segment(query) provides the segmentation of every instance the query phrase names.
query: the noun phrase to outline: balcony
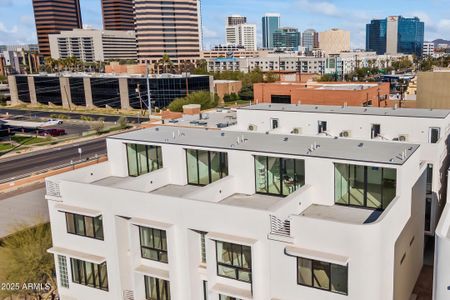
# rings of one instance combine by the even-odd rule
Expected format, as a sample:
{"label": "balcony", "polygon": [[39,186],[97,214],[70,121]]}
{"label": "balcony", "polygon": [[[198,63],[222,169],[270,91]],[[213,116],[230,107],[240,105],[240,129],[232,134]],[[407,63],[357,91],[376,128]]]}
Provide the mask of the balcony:
{"label": "balcony", "polygon": [[369,224],[377,221],[383,213],[383,211],[352,207],[337,205],[328,206],[312,204],[299,215],[303,217],[319,219],[343,223],[356,224]]}

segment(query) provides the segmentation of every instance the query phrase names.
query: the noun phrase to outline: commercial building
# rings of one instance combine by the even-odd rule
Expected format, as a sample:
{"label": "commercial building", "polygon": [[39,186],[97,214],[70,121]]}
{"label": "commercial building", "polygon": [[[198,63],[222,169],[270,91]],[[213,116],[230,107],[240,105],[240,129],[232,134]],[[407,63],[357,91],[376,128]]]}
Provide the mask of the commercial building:
{"label": "commercial building", "polygon": [[435,52],[434,42],[424,42],[423,47],[423,48],[422,52],[423,56],[434,56]]}
{"label": "commercial building", "polygon": [[229,44],[239,45],[243,46],[246,50],[251,51],[257,51],[256,24],[250,24],[244,23],[246,24],[242,24],[230,26],[226,26],[226,43]]}
{"label": "commercial building", "polygon": [[[133,75],[95,74],[78,74],[60,75],[8,76],[12,105],[24,104],[50,104],[67,108],[78,106],[92,108],[96,107],[101,108],[107,107],[117,109],[145,109],[148,103],[147,90],[147,84],[145,76]],[[153,107],[166,107],[175,99],[196,91],[207,91],[214,93],[212,77],[200,75],[188,75],[188,76],[165,74],[163,75],[151,75],[150,82],[151,101]]]}
{"label": "commercial building", "polygon": [[106,30],[134,31],[135,27],[134,20],[134,15],[133,0],[101,0],[102,7],[103,25],[103,29]]}
{"label": "commercial building", "polygon": [[254,84],[254,98],[256,103],[273,103],[296,104],[327,105],[364,106],[384,107],[388,105],[387,99],[389,99],[390,87],[389,83],[328,83],[308,82],[304,83],[294,82],[277,82],[275,83],[260,83]]}
{"label": "commercial building", "polygon": [[164,55],[168,55],[172,62],[176,65],[182,62],[193,62],[200,57],[201,43],[201,27],[200,0],[178,0],[168,1],[146,0],[135,0],[135,26],[139,61],[143,63],[154,63],[160,60]]}
{"label": "commercial building", "polygon": [[85,62],[105,61],[116,60],[137,60],[136,41],[135,33],[132,31],[118,31],[87,29],[75,29],[71,31],[64,31],[58,34],[49,35],[49,40],[51,52],[51,57],[54,59],[68,58],[73,56]]}
{"label": "commercial building", "polygon": [[297,28],[287,27],[283,27],[278,29],[273,33],[273,47],[278,49],[282,49],[297,50],[301,43],[301,35]]}
{"label": "commercial building", "polygon": [[450,81],[450,71],[442,70],[431,72],[419,72],[417,75],[417,107],[421,108],[436,109],[450,109],[450,85],[448,84]]}
{"label": "commercial building", "polygon": [[233,80],[214,80],[214,91],[219,97],[221,103],[223,103],[225,94],[226,95],[237,94],[241,91],[242,87],[242,83],[241,81]]}
{"label": "commercial building", "polygon": [[33,51],[25,50],[22,48],[15,48],[11,47],[6,49],[17,49],[15,50],[10,50],[0,51],[0,75],[6,76],[12,74],[27,74],[38,73],[40,70],[40,60],[39,55],[37,51]]}
{"label": "commercial building", "polygon": [[221,58],[238,57],[236,58],[245,57],[254,57],[267,56],[269,52],[265,50],[246,50],[244,46],[240,45],[230,44],[226,44],[224,45],[219,45],[215,46],[210,50],[205,50],[201,52],[201,58],[206,59],[217,58]]}
{"label": "commercial building", "polygon": [[77,28],[82,28],[81,10],[79,0],[61,0],[57,1],[43,0],[33,0],[33,7],[35,20],[40,54],[46,57],[50,57],[51,54],[48,36],[50,34],[58,34],[62,31],[71,30]]}
{"label": "commercial building", "polygon": [[[53,247],[48,251],[55,255],[58,289],[61,299],[162,299],[166,300],[241,299],[245,300],[348,299],[354,300],[409,299],[422,265],[423,255],[427,162],[445,155],[446,126],[450,120],[448,111],[374,109],[364,108],[354,113],[348,108],[335,107],[310,113],[294,110],[296,106],[286,106],[284,111],[265,105],[238,110],[236,127],[223,131],[164,126],[127,133],[107,138],[109,162],[46,178],[46,191],[52,227]],[[382,127],[382,134],[392,138],[409,133],[411,142],[394,142],[370,137],[372,125],[367,120]],[[431,128],[442,127],[441,139],[429,141],[426,134]],[[337,134],[344,130],[352,130],[354,137],[330,138],[324,133]],[[305,130],[300,134],[290,132],[302,126]],[[438,175],[442,165],[435,165],[434,174]]]}
{"label": "commercial building", "polygon": [[424,41],[424,22],[421,22],[419,18],[405,18],[401,16],[391,16],[385,19],[372,20],[371,23],[366,25],[366,51],[375,51],[379,54],[395,54],[399,53],[408,54],[413,54],[418,56],[422,56],[422,53]]}
{"label": "commercial building", "polygon": [[227,17],[227,26],[233,26],[247,23],[247,17],[238,15],[232,15]]}
{"label": "commercial building", "polygon": [[334,54],[339,54],[340,52],[351,51],[351,45],[350,32],[340,29],[333,28],[333,29],[319,33],[319,46],[322,51],[329,55]]}
{"label": "commercial building", "polygon": [[316,48],[319,48],[319,33],[315,31],[317,30],[312,29],[308,29],[304,31],[302,35],[302,46],[306,48],[309,52],[310,51]]}
{"label": "commercial building", "polygon": [[392,66],[392,63],[404,59],[408,59],[413,61],[413,55],[395,54],[388,55],[390,54],[379,55],[375,52],[368,52],[357,51],[353,52],[342,52],[338,55],[341,59],[343,64],[343,73],[348,74],[352,73],[355,69],[360,68],[371,68],[386,69]]}
{"label": "commercial building", "polygon": [[273,13],[264,14],[266,15],[262,17],[262,42],[263,48],[267,49],[271,49],[274,48],[274,44],[273,35],[280,27],[280,18],[281,20],[280,14]]}

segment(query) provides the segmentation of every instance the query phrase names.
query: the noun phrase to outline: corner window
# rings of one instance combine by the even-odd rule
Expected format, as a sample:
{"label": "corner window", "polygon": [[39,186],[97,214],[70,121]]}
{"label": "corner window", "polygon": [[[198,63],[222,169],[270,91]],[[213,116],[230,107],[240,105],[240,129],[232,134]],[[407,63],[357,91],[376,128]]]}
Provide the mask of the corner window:
{"label": "corner window", "polygon": [[217,274],[220,276],[245,282],[251,283],[252,279],[252,270],[251,251],[251,247],[235,244],[217,241],[216,244],[217,266]]}
{"label": "corner window", "polygon": [[164,263],[168,263],[168,255],[167,244],[166,231],[162,230],[144,227],[139,227],[140,238],[141,250],[141,254],[142,258],[148,259]]}
{"label": "corner window", "polygon": [[171,299],[170,294],[170,284],[168,281],[161,279],[148,276],[144,276],[146,300],[169,300]]}
{"label": "corner window", "polygon": [[102,220],[102,216],[95,217],[91,217],[70,213],[65,213],[66,217],[66,222],[67,232],[71,234],[93,238],[101,240],[104,240],[103,225]]}
{"label": "corner window", "polygon": [[348,266],[343,266],[321,261],[298,257],[297,260],[297,283],[303,286],[312,287],[340,294],[347,295],[348,293]]}
{"label": "corner window", "polygon": [[100,264],[96,264],[89,262],[84,261],[73,258],[71,258],[72,277],[72,281],[75,283],[99,289],[103,290],[108,291],[108,282],[107,267],[106,262]]}
{"label": "corner window", "polygon": [[135,177],[146,174],[159,169],[163,167],[162,155],[162,151],[160,146],[145,145],[137,144],[127,144],[127,154],[128,168],[129,176]]}
{"label": "corner window", "polygon": [[228,176],[228,158],[227,153],[220,152],[206,151],[191,149],[187,149],[186,151],[188,184],[195,185],[207,185]]}
{"label": "corner window", "polygon": [[335,163],[335,203],[341,205],[363,207],[382,210],[387,208],[390,203],[396,196],[396,169],[383,168],[368,166],[341,164]]}
{"label": "corner window", "polygon": [[438,143],[438,142],[440,138],[440,128],[435,128],[431,127],[429,131],[429,143]]}
{"label": "corner window", "polygon": [[303,160],[290,159],[262,156],[255,156],[255,171],[256,191],[257,193],[274,195],[279,196],[288,196],[297,190],[305,184],[305,169]]}

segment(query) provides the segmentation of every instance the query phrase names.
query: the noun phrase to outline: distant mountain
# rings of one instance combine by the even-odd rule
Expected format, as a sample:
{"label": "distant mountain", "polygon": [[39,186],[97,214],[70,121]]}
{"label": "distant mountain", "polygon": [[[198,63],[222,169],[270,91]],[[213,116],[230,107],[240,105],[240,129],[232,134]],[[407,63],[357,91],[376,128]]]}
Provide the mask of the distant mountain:
{"label": "distant mountain", "polygon": [[450,41],[448,40],[441,39],[437,39],[432,41],[434,44],[436,48],[438,46],[436,45],[442,44],[446,44],[450,46]]}

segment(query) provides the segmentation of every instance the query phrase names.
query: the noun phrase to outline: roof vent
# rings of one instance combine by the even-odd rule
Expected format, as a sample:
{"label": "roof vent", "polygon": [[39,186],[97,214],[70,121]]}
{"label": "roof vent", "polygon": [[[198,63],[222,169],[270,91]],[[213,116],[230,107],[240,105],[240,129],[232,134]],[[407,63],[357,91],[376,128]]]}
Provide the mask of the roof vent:
{"label": "roof vent", "polygon": [[288,137],[286,137],[282,140],[285,142],[287,142],[289,140]]}
{"label": "roof vent", "polygon": [[158,126],[156,129],[155,127],[155,131],[159,131],[159,130]]}
{"label": "roof vent", "polygon": [[363,144],[362,142],[358,144],[358,147],[361,148],[364,146],[364,142]]}
{"label": "roof vent", "polygon": [[221,135],[222,137],[226,135],[225,134],[224,132],[221,132]]}

